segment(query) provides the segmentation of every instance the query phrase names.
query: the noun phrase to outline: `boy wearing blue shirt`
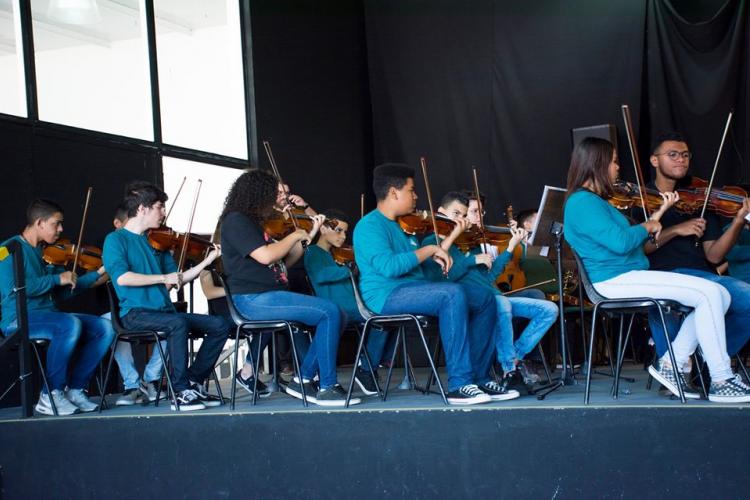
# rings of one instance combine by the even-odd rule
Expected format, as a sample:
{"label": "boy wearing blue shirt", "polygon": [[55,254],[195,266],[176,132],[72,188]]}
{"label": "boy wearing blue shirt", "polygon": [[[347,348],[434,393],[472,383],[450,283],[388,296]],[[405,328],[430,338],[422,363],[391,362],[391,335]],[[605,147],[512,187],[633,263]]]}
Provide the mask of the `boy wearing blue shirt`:
{"label": "boy wearing blue shirt", "polygon": [[[85,392],[91,377],[113,340],[114,332],[109,321],[92,315],[60,312],[56,307],[55,300],[65,300],[76,292],[97,286],[107,280],[104,268],[87,273],[79,278],[75,273],[47,265],[42,258],[42,246],[54,244],[58,240],[63,229],[63,210],[59,205],[48,200],[37,199],[27,208],[27,224],[22,233],[12,238],[20,242],[23,253],[26,287],[30,339],[46,339],[50,341],[47,353],[47,376],[50,394],[43,390],[35,408],[38,413],[53,415],[51,398],[59,415],[68,415],[78,411],[89,412],[96,410],[98,405],[90,401]],[[9,333],[17,329],[15,284],[11,259],[5,259],[0,264],[0,297],[2,308],[1,332]],[[68,374],[68,364],[77,350],[77,360]],[[10,239],[0,244],[4,247]]]}
{"label": "boy wearing blue shirt", "polygon": [[[423,314],[438,317],[448,373],[448,403],[466,405],[508,399],[507,393],[489,375],[493,349],[491,334],[496,318],[494,300],[491,294],[479,289],[466,289],[455,283],[427,281],[420,264],[428,259],[435,259],[445,273],[450,271],[453,259],[438,245],[420,246],[414,237],[407,236],[401,229],[397,221],[398,217],[414,212],[417,197],[414,191],[414,170],[405,164],[383,164],[374,169],[373,186],[378,203],[377,208],[361,219],[355,227],[354,238],[355,259],[360,272],[360,285],[363,298],[370,309],[380,314]],[[380,361],[372,358],[373,363]]]}
{"label": "boy wearing blue shirt", "polygon": [[[210,374],[233,326],[224,318],[199,314],[177,313],[167,292],[171,286],[179,287],[196,278],[203,269],[220,256],[220,250],[216,245],[204,260],[188,270],[180,273],[171,255],[151,248],[146,234],[147,230],[159,228],[165,216],[164,203],[168,196],[156,186],[143,182],[136,182],[127,187],[124,203],[127,208],[129,219],[123,227],[109,234],[106,238],[103,251],[103,257],[119,299],[123,325],[130,330],[155,330],[167,333],[172,380],[177,404],[172,403],[172,410],[185,411],[202,409],[221,404],[220,400],[206,392],[203,383]],[[188,369],[188,334],[192,331],[204,335],[202,345],[195,360]]]}

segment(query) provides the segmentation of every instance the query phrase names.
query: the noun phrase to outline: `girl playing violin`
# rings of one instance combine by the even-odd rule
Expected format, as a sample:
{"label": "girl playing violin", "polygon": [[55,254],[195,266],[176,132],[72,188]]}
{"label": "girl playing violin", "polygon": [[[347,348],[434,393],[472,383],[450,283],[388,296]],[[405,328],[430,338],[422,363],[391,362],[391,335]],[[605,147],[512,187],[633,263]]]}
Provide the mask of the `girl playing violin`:
{"label": "girl playing violin", "polygon": [[[294,397],[302,399],[302,383],[308,401],[325,406],[344,406],[347,394],[337,382],[336,359],[339,340],[343,327],[343,314],[339,307],[329,300],[288,291],[287,267],[298,261],[304,252],[303,243],[309,244],[325,220],[325,216],[313,216],[312,230],[297,229],[275,242],[264,229],[264,222],[272,213],[280,188],[277,178],[261,169],[250,169],[237,178],[227,196],[221,219],[221,240],[224,253],[223,265],[236,306],[244,316],[257,320],[276,320],[281,319],[297,321],[314,327],[316,333],[298,373],[288,385],[285,391]],[[261,341],[254,338],[251,344],[251,353],[257,353],[258,341],[267,342],[269,337],[263,334]],[[319,375],[319,389],[312,379]],[[360,399],[352,399],[351,404],[359,403]]]}
{"label": "girl playing violin", "polygon": [[709,400],[716,402],[750,402],[750,387],[732,372],[730,360],[726,352],[724,314],[729,306],[730,297],[725,288],[702,278],[674,273],[648,270],[648,261],[643,250],[644,243],[652,233],[658,241],[661,225],[659,220],[678,199],[676,193],[663,193],[664,204],[648,221],[631,226],[628,219],[606,201],[618,176],[619,168],[616,151],[610,142],[596,138],[586,138],[574,148],[568,175],[568,190],[564,213],[566,239],[581,258],[594,286],[599,293],[610,298],[626,298],[647,296],[677,301],[694,309],[683,323],[673,344],[678,369],[674,372],[667,356],[662,356],[648,370],[654,377],[674,394],[679,394],[677,384],[681,384],[686,397],[697,399],[699,394],[688,389],[682,374],[695,348],[700,345],[712,379],[709,391]]}

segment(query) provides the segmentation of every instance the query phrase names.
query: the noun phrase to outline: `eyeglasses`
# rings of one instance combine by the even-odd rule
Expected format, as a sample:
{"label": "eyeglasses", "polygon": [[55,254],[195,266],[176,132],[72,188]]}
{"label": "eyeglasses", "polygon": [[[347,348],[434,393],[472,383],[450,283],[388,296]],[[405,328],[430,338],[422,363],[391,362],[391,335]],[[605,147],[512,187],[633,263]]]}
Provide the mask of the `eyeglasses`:
{"label": "eyeglasses", "polygon": [[672,160],[677,160],[681,158],[685,160],[688,160],[692,158],[692,153],[688,151],[678,151],[672,150],[665,153],[655,154],[655,156],[659,156],[663,155],[667,156]]}

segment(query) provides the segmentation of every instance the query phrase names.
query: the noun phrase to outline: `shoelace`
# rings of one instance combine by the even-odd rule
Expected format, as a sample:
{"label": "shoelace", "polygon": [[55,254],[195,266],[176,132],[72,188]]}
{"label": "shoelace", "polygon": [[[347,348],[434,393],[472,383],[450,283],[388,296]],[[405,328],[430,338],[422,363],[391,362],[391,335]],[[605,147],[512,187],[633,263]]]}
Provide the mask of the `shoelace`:
{"label": "shoelace", "polygon": [[482,392],[478,387],[478,386],[474,384],[464,386],[460,391],[467,395],[472,397],[477,396],[482,394]]}
{"label": "shoelace", "polygon": [[494,391],[500,392],[502,390],[502,386],[500,384],[493,380],[491,380],[485,384],[487,387]]}
{"label": "shoelace", "polygon": [[733,378],[729,380],[734,384],[747,391],[750,390],[750,386],[749,386],[744,382],[739,374],[735,374]]}

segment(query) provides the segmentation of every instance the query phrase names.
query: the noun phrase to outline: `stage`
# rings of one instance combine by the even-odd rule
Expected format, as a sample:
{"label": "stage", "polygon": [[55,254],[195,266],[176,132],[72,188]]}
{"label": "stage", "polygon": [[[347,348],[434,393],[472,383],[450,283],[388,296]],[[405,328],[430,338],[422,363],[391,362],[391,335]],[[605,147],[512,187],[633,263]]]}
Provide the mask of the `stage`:
{"label": "stage", "polygon": [[634,384],[622,383],[633,391],[614,402],[608,394],[612,379],[596,376],[590,406],[583,406],[583,384],[563,388],[543,401],[527,396],[512,401],[462,408],[444,406],[438,396],[394,389],[385,403],[373,398],[349,409],[303,408],[300,401],[278,393],[252,407],[245,397],[231,413],[228,405],[203,411],[175,414],[165,406],[115,407],[98,414],[18,419],[19,408],[5,408],[0,413],[0,458],[3,498],[295,498],[438,498],[581,498],[693,496],[710,490],[715,498],[741,497],[750,483],[745,473],[747,437],[750,432],[749,405],[716,405],[701,400],[682,404],[645,387],[645,371],[630,366],[624,374],[638,378]]}

